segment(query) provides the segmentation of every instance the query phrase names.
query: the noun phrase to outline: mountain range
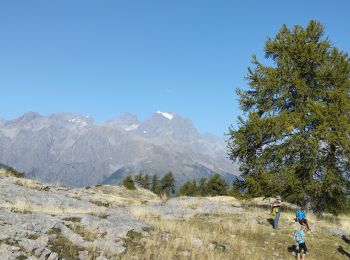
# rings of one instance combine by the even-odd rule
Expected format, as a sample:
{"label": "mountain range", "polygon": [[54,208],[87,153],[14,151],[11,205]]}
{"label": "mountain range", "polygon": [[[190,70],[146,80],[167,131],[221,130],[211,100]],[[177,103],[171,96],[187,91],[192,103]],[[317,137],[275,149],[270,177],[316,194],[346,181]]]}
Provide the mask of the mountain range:
{"label": "mountain range", "polygon": [[211,176],[215,172],[219,173],[226,179],[231,181],[238,173],[238,167],[227,159],[225,139],[211,134],[202,134],[197,131],[191,120],[174,113],[167,113],[158,111],[145,120],[141,121],[134,115],[127,113],[116,119],[101,123],[96,123],[92,117],[69,113],[57,113],[45,116],[32,112],[27,113],[17,119],[11,120],[0,119],[0,162],[25,173],[29,177],[51,183],[60,183],[70,186],[88,186],[100,183],[111,184],[119,182],[127,175],[142,173],[162,175],[169,171],[173,173],[178,185],[187,180],[198,179]]}

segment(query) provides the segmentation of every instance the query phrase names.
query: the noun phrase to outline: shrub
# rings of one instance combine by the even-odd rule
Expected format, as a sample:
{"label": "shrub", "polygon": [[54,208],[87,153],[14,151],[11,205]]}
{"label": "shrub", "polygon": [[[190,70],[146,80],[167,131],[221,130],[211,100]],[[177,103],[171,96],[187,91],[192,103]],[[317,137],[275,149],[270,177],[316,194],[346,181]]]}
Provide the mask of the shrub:
{"label": "shrub", "polygon": [[226,195],[227,195],[228,185],[226,181],[221,178],[219,174],[216,173],[208,180],[207,185],[207,194],[211,196]]}
{"label": "shrub", "polygon": [[135,176],[135,182],[140,186],[145,189],[150,189],[150,185],[149,178],[148,174],[144,174],[140,173],[139,174]]}
{"label": "shrub", "polygon": [[122,183],[124,187],[125,186],[127,189],[131,190],[135,190],[136,188],[134,184],[134,181],[132,177],[130,176],[126,176]]}
{"label": "shrub", "polygon": [[161,192],[166,194],[168,197],[171,193],[174,194],[175,192],[175,180],[172,173],[170,172],[169,172],[164,175],[165,176],[161,179],[160,184]]}
{"label": "shrub", "polygon": [[179,189],[178,195],[181,196],[197,196],[198,194],[198,189],[197,184],[195,180],[191,181],[193,182],[188,181],[182,185]]}

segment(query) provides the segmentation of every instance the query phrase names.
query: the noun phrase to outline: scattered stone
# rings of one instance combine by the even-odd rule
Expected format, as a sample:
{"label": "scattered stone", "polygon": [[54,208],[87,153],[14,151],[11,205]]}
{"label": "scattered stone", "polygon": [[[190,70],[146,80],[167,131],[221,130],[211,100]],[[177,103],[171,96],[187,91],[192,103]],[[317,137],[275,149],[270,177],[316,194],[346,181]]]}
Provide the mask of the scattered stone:
{"label": "scattered stone", "polygon": [[256,222],[259,224],[265,224],[265,222],[263,217],[259,215],[256,219]]}
{"label": "scattered stone", "polygon": [[216,244],[212,243],[209,243],[207,247],[209,250],[214,250],[216,248]]}
{"label": "scattered stone", "polygon": [[203,241],[198,238],[192,238],[191,243],[193,244],[191,245],[198,248],[203,246]]}
{"label": "scattered stone", "polygon": [[168,233],[165,233],[161,235],[161,240],[165,241],[169,241],[171,237],[172,236]]}
{"label": "scattered stone", "polygon": [[59,258],[57,253],[53,252],[52,252],[47,259],[48,260],[58,260]]}
{"label": "scattered stone", "polygon": [[14,246],[10,246],[10,250],[13,252],[19,251],[22,250],[18,247]]}
{"label": "scattered stone", "polygon": [[225,251],[229,249],[230,249],[230,245],[226,244],[221,244],[214,241],[215,242],[210,242],[208,245],[208,249],[211,250]]}
{"label": "scattered stone", "polygon": [[46,247],[48,245],[49,241],[49,237],[48,235],[44,235],[40,237],[36,240],[41,246]]}
{"label": "scattered stone", "polygon": [[97,257],[96,260],[107,260],[109,259],[105,256],[103,255],[101,255]]}
{"label": "scattered stone", "polygon": [[17,243],[28,252],[31,253],[38,248],[38,244],[35,241],[27,239],[25,240],[21,240]]}
{"label": "scattered stone", "polygon": [[88,251],[79,251],[78,256],[79,260],[83,260],[88,259]]}
{"label": "scattered stone", "polygon": [[11,246],[5,244],[1,244],[3,245],[0,245],[0,259],[3,260],[15,260],[17,258],[18,252],[15,252],[11,251]]}
{"label": "scattered stone", "polygon": [[41,259],[47,259],[48,257],[51,253],[52,252],[48,249],[46,248],[45,247],[41,253],[40,258]]}

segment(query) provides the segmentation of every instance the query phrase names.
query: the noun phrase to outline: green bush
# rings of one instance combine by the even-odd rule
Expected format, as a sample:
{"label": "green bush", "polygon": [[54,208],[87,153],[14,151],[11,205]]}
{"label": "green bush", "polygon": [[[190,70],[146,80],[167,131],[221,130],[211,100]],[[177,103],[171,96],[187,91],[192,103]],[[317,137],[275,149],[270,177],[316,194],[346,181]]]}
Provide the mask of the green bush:
{"label": "green bush", "polygon": [[216,173],[208,180],[207,185],[207,195],[211,196],[226,195],[227,195],[228,187],[228,185],[226,181],[221,178],[219,174]]}
{"label": "green bush", "polygon": [[135,190],[136,188],[134,184],[134,181],[132,177],[130,176],[126,176],[122,183],[124,187],[125,186],[127,189],[131,190]]}
{"label": "green bush", "polygon": [[196,181],[194,179],[192,182],[188,181],[182,185],[179,189],[178,195],[181,196],[197,196],[199,193]]}
{"label": "green bush", "polygon": [[158,177],[157,175],[153,175],[151,185],[150,184],[151,188],[150,186],[152,192],[154,192],[154,193],[159,195],[161,191],[159,178]]}
{"label": "green bush", "polygon": [[232,194],[231,189],[229,190],[228,186],[229,186],[226,181],[222,179],[220,175],[216,173],[208,180],[205,177],[200,180],[198,186],[195,180],[191,181],[192,182],[188,181],[182,185],[179,189],[178,195],[183,196],[209,196],[228,195],[230,190],[230,195]]}
{"label": "green bush", "polygon": [[[5,169],[4,171],[6,176],[10,176],[20,178],[24,178],[25,176],[25,174],[21,172],[17,171],[14,169],[10,167],[8,168],[3,168]],[[0,168],[2,168],[1,166]]]}
{"label": "green bush", "polygon": [[135,176],[135,182],[140,186],[145,189],[150,189],[150,183],[148,174],[144,174],[140,173],[139,174]]}
{"label": "green bush", "polygon": [[175,180],[172,173],[171,172],[167,172],[169,173],[166,173],[162,179],[161,178],[160,185],[161,193],[165,193],[168,196],[170,196],[170,194],[174,194],[175,192]]}

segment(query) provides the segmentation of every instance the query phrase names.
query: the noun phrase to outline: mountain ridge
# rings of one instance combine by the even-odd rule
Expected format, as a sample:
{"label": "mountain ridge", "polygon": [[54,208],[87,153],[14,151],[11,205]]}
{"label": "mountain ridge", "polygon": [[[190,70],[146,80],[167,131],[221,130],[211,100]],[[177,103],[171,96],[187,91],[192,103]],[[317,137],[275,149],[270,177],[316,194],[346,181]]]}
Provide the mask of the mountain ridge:
{"label": "mountain ridge", "polygon": [[[216,172],[227,177],[238,174],[237,166],[232,164],[226,157],[226,146],[224,139],[211,135],[199,133],[190,119],[182,117],[174,113],[156,111],[152,116],[141,121],[134,115],[127,113],[114,120],[101,123],[96,123],[93,117],[70,113],[57,113],[45,116],[33,112],[27,113],[16,119],[6,121],[0,125],[0,161],[21,171],[26,172],[28,176],[47,182],[60,182],[70,186],[87,186],[105,182],[120,169],[126,169],[161,175],[171,170],[180,183],[189,179],[196,179],[209,176],[208,172]],[[113,180],[120,181],[120,177]]]}

